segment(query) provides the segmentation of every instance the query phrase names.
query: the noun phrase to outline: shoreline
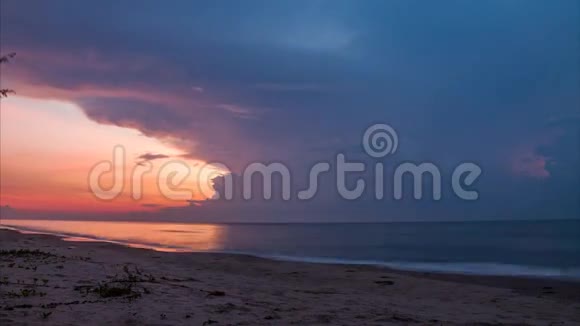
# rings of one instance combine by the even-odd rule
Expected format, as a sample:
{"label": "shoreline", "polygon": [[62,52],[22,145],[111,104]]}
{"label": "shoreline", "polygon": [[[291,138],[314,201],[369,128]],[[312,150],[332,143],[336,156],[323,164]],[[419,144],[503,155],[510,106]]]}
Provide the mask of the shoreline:
{"label": "shoreline", "polygon": [[[16,322],[52,324],[102,324],[106,321],[115,324],[139,324],[156,320],[161,324],[222,324],[237,325],[321,324],[336,323],[350,325],[418,324],[451,325],[485,322],[490,324],[513,323],[544,325],[555,322],[580,324],[580,283],[557,280],[412,272],[365,265],[323,264],[272,260],[242,254],[162,252],[99,242],[67,242],[50,235],[28,234],[2,229],[0,233],[1,265],[3,280],[0,292],[1,320]],[[93,290],[126,274],[139,279],[129,294],[109,297]],[[31,287],[44,295],[22,295],[30,292]],[[32,280],[46,280],[45,287]]]}
{"label": "shoreline", "polygon": [[[445,277],[454,276],[479,277],[542,280],[548,280],[575,283],[580,283],[580,270],[574,269],[574,272],[564,276],[554,267],[520,265],[497,263],[471,263],[467,262],[447,263],[438,263],[408,262],[402,261],[390,262],[374,260],[363,260],[308,256],[294,256],[235,251],[196,251],[185,247],[169,246],[163,246],[151,243],[140,243],[93,237],[81,234],[75,234],[59,233],[30,228],[0,224],[0,230],[9,230],[24,234],[35,234],[52,236],[67,242],[94,242],[107,243],[124,247],[151,250],[161,252],[204,253],[210,253],[232,255],[241,255],[276,261],[319,264],[362,266],[370,266],[408,273],[427,274],[433,274]],[[457,268],[454,270],[442,268],[437,269],[433,266],[446,266],[495,266],[516,269],[518,274],[495,271],[482,272]],[[543,273],[537,273],[540,269]]]}

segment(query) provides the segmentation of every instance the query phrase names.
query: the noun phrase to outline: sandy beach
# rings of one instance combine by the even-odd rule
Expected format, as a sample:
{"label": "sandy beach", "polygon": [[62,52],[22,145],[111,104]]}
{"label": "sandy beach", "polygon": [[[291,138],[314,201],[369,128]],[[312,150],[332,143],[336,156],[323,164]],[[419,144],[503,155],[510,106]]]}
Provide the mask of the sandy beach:
{"label": "sandy beach", "polygon": [[67,242],[53,236],[21,233],[0,229],[1,253],[0,321],[4,325],[105,325],[293,325],[366,325],[413,324],[456,325],[468,324],[493,325],[511,324],[524,325],[580,325],[580,284],[553,280],[455,275],[404,272],[369,266],[339,265],[275,261],[250,256],[208,253],[173,253],[131,248],[101,242]]}

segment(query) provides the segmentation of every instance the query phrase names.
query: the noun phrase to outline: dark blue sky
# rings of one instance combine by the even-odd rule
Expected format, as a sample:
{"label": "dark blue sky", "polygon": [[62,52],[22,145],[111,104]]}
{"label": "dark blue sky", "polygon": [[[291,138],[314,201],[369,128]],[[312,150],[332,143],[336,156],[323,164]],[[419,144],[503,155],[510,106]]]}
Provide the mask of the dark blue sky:
{"label": "dark blue sky", "polygon": [[[174,135],[193,158],[223,162],[236,171],[253,161],[281,161],[301,172],[318,160],[331,159],[336,152],[346,152],[359,159],[364,156],[359,142],[366,127],[380,121],[394,127],[400,136],[399,150],[389,163],[435,161],[447,176],[456,164],[466,161],[477,162],[484,171],[477,186],[482,196],[476,203],[462,203],[449,196],[440,202],[333,202],[298,204],[295,215],[308,211],[343,220],[362,214],[376,219],[407,218],[513,218],[534,217],[551,218],[580,216],[580,135],[580,5],[577,0],[519,1],[180,1],[112,1],[87,2],[83,1],[4,1],[0,4],[1,52],[18,52],[18,61],[7,78],[25,96],[58,97],[78,103],[89,117],[101,123],[135,127],[151,136]],[[272,202],[261,209],[251,208],[249,215],[268,216],[293,210]],[[50,94],[38,90],[40,84],[63,91]],[[208,210],[231,212],[211,205],[202,215],[209,216]],[[177,214],[196,215],[193,208]]]}

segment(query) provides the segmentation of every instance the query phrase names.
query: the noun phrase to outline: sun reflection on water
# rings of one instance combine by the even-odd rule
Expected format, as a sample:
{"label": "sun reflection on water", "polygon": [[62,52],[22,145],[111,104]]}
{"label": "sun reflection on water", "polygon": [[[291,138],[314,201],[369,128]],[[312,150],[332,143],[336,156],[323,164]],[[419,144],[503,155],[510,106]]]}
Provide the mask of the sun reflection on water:
{"label": "sun reflection on water", "polygon": [[138,222],[80,221],[12,220],[2,219],[2,225],[28,231],[58,234],[64,236],[64,240],[71,241],[104,241],[123,244],[133,247],[152,249],[163,251],[217,251],[223,248],[224,227],[219,225],[201,224],[160,223]]}

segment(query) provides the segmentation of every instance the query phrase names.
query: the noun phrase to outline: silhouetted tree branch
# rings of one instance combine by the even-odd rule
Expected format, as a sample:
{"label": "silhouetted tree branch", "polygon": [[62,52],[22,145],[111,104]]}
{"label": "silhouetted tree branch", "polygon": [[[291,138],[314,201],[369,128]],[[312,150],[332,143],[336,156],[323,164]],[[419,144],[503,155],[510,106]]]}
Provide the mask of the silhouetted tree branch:
{"label": "silhouetted tree branch", "polygon": [[[16,53],[11,53],[4,56],[0,56],[0,64],[10,62],[8,61],[14,57],[15,57]],[[15,93],[14,90],[10,89],[0,89],[0,98],[8,97],[8,94],[13,93]]]}

